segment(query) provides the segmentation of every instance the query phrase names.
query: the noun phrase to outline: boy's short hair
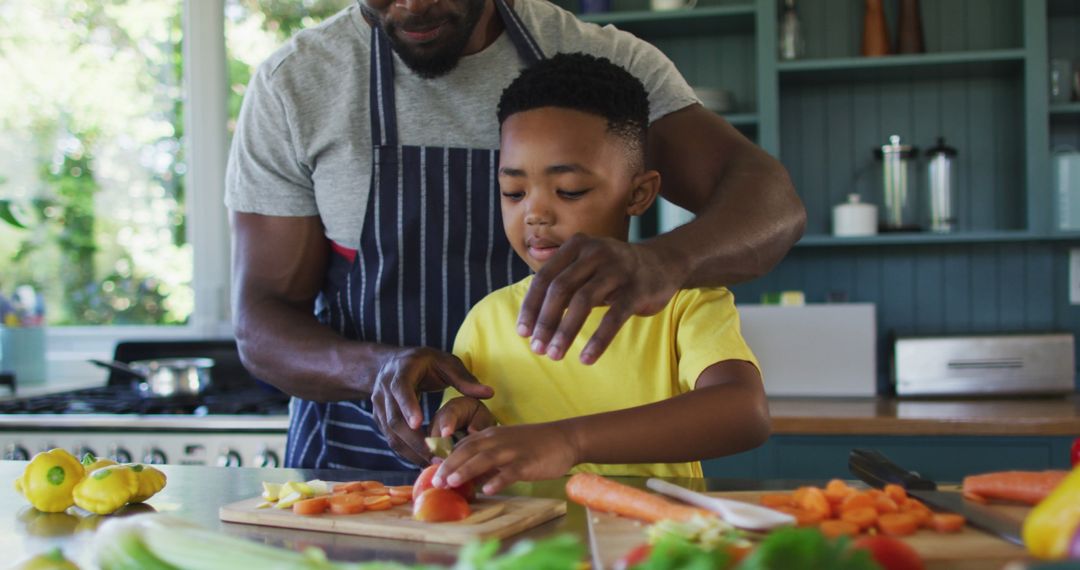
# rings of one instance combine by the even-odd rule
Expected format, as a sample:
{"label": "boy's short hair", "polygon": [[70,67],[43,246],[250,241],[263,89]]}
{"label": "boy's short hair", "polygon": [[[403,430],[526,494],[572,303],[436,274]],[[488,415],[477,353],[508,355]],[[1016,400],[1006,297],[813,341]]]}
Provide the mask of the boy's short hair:
{"label": "boy's short hair", "polygon": [[606,119],[608,131],[624,139],[627,143],[631,152],[643,158],[649,117],[648,95],[641,81],[626,70],[606,58],[580,53],[562,53],[541,61],[524,70],[502,93],[497,110],[500,127],[510,115],[543,107],[566,108],[596,115]]}

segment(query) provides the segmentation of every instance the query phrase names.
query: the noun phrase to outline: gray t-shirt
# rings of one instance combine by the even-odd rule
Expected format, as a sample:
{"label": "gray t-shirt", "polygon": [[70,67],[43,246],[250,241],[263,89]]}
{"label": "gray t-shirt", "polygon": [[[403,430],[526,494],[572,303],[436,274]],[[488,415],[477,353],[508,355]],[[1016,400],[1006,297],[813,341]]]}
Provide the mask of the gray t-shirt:
{"label": "gray t-shirt", "polygon": [[[346,247],[357,248],[368,199],[372,159],[369,108],[370,28],[355,5],[313,28],[300,32],[262,64],[248,86],[232,144],[226,180],[226,206],[232,210],[274,216],[321,216],[327,237]],[[525,65],[505,32],[492,44],[480,52],[463,58],[452,72],[435,79],[419,78],[394,54],[396,104],[400,144],[495,149],[500,145],[496,108],[501,93]],[[655,47],[623,31],[581,22],[572,14],[544,0],[515,0],[513,7],[547,56],[568,52],[584,52],[611,59],[641,79],[649,93],[651,121],[699,101],[671,61]]]}

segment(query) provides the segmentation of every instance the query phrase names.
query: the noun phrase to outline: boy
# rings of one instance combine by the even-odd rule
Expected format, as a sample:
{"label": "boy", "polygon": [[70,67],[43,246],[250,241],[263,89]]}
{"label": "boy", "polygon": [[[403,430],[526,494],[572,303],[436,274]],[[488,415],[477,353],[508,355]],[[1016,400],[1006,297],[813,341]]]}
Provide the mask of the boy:
{"label": "boy", "polygon": [[[572,469],[614,475],[702,477],[699,459],[734,454],[763,444],[770,430],[766,400],[756,360],[741,336],[732,294],[724,288],[681,290],[652,317],[632,317],[598,362],[590,366],[573,360],[559,361],[533,353],[527,341],[512,330],[531,277],[484,297],[469,313],[458,333],[453,352],[478,379],[494,388],[494,397],[482,402],[449,390],[431,426],[435,435],[447,435],[464,428],[471,433],[437,469],[434,486],[455,486],[477,477],[489,495],[516,481],[561,477]],[[660,175],[644,166],[649,103],[643,85],[628,72],[606,60],[583,54],[562,54],[528,67],[503,93],[497,110],[502,132],[499,181],[504,229],[515,252],[536,272],[575,233],[626,241],[630,216],[644,214],[659,192]],[[583,330],[590,332],[600,326],[607,308],[596,308],[587,317]],[[590,334],[579,335],[566,353],[579,354]]]}

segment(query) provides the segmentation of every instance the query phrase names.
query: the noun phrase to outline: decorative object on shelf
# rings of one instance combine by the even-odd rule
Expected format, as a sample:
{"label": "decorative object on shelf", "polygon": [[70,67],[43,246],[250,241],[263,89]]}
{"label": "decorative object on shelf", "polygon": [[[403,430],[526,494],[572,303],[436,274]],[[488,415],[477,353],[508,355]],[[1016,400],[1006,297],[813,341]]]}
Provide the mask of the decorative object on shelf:
{"label": "decorative object on shelf", "polygon": [[779,27],[779,52],[778,56],[780,60],[792,60],[804,57],[805,53],[805,43],[802,31],[802,25],[795,6],[795,0],[784,0],[784,11],[781,17]]}
{"label": "decorative object on shelf", "polygon": [[919,4],[919,0],[901,0],[899,12],[899,20],[897,38],[897,53],[904,54],[925,53],[923,29]]}
{"label": "decorative object on shelf", "polygon": [[927,199],[929,223],[930,230],[934,232],[945,233],[954,231],[956,224],[956,207],[957,171],[955,167],[956,149],[946,145],[943,137],[937,137],[937,145],[927,150]]}
{"label": "decorative object on shelf", "polygon": [[1070,84],[1073,77],[1072,62],[1067,59],[1056,59],[1050,59],[1050,90],[1049,88],[1050,101],[1054,103],[1068,103],[1072,98],[1072,89]]}
{"label": "decorative object on shelf", "polygon": [[877,234],[878,224],[878,214],[876,205],[861,202],[860,194],[852,193],[847,195],[847,201],[834,206],[832,213],[832,232],[834,236],[843,237],[866,236]]}
{"label": "decorative object on shelf", "polygon": [[730,112],[734,108],[733,96],[731,91],[725,89],[693,87],[695,94],[701,102],[703,107],[719,114]]}
{"label": "decorative object on shelf", "polygon": [[861,55],[866,56],[880,56],[892,54],[882,0],[865,0],[863,33]]}
{"label": "decorative object on shelf", "polygon": [[1058,229],[1069,231],[1080,230],[1080,153],[1075,148],[1068,146],[1062,146],[1055,149],[1053,156],[1053,172],[1054,186],[1058,202]]}
{"label": "decorative object on shelf", "polygon": [[913,185],[917,179],[913,176],[918,149],[910,145],[901,144],[899,135],[893,135],[888,138],[890,143],[874,149],[874,156],[882,162],[881,175],[881,191],[883,199],[883,207],[881,211],[881,231],[916,231],[920,229],[916,221],[916,202]]}
{"label": "decorative object on shelf", "polygon": [[680,9],[692,9],[696,4],[698,0],[650,0],[650,6],[653,11],[664,11]]}
{"label": "decorative object on shelf", "polygon": [[580,13],[585,14],[605,13],[612,10],[612,0],[580,0]]}

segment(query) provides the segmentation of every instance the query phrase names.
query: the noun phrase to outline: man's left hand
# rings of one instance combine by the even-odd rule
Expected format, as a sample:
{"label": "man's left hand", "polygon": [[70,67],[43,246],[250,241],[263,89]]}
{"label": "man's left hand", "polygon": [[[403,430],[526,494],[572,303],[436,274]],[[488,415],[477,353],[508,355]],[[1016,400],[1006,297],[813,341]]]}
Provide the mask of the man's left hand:
{"label": "man's left hand", "polygon": [[651,244],[633,244],[609,238],[598,238],[577,234],[561,246],[559,250],[536,274],[522,305],[517,326],[519,335],[532,337],[531,350],[557,360],[562,359],[594,307],[608,305],[609,310],[579,356],[582,363],[592,364],[601,356],[624,323],[633,315],[652,315],[663,309],[683,283],[688,272],[685,261],[673,251],[662,251]]}

